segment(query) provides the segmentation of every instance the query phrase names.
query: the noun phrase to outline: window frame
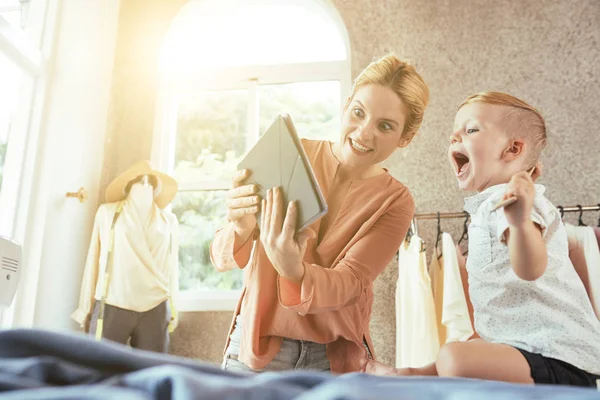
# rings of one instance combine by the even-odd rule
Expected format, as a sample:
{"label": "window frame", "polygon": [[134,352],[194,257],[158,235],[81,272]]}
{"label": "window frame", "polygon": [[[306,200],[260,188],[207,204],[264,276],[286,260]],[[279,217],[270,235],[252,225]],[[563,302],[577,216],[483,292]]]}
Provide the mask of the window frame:
{"label": "window frame", "polygon": [[[345,43],[346,53],[346,60],[274,65],[254,65],[250,66],[200,69],[190,73],[174,75],[162,73],[159,80],[151,160],[159,169],[173,173],[175,165],[175,149],[177,128],[178,106],[180,101],[179,94],[188,90],[203,91],[248,90],[247,115],[248,133],[246,137],[248,149],[259,138],[259,105],[258,90],[260,85],[277,85],[293,83],[325,81],[340,81],[340,115],[351,88],[350,47],[346,28],[334,7],[314,2],[302,2],[303,6],[309,3],[312,10],[319,13],[325,13],[336,25]],[[241,290],[191,290],[181,291],[176,298],[177,306],[180,311],[233,311],[241,294]],[[229,190],[230,181],[180,182],[178,192]]]}
{"label": "window frame", "polygon": [[44,115],[47,92],[49,84],[48,75],[51,58],[55,46],[59,12],[62,4],[62,0],[36,0],[35,7],[31,7],[32,3],[25,3],[27,20],[26,31],[16,28],[0,14],[0,52],[20,69],[25,82],[21,87],[14,117],[10,128],[8,145],[4,168],[3,193],[0,199],[0,230],[24,246],[32,234],[36,239],[23,255],[21,266],[21,277],[18,290],[10,307],[5,309],[0,309],[0,328],[9,328],[15,324],[15,308],[18,302],[29,293],[34,293],[37,286],[37,279],[25,279],[27,275],[33,275],[38,267],[33,265],[29,265],[28,261],[41,245],[42,238],[35,236],[34,227],[29,226],[30,207],[34,204],[36,191],[35,171],[38,157],[38,150],[43,144],[40,136]]}
{"label": "window frame", "polygon": [[6,233],[10,236],[14,235],[17,207],[20,198],[23,194],[19,195],[19,185],[26,156],[29,122],[35,95],[35,81],[42,73],[45,68],[46,61],[36,43],[23,32],[12,25],[0,14],[0,51],[4,57],[14,64],[14,67],[20,71],[22,82],[9,134],[9,140],[4,167],[3,194],[0,199],[0,232]]}

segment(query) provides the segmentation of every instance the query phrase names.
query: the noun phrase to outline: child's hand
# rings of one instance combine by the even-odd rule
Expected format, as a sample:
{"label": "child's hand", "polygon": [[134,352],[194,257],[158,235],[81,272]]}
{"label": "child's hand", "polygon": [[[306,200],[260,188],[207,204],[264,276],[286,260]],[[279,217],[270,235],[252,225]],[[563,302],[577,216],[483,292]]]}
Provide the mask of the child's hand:
{"label": "child's hand", "polygon": [[533,180],[527,172],[523,171],[513,176],[509,182],[505,193],[503,199],[515,196],[518,201],[504,207],[504,211],[510,227],[520,227],[531,221],[530,215],[535,195],[535,190]]}

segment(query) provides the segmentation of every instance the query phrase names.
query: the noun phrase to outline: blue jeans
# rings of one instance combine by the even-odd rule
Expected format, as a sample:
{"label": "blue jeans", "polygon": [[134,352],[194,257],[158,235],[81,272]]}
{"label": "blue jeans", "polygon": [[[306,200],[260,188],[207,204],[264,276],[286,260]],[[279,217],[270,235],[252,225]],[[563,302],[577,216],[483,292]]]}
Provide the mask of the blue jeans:
{"label": "blue jeans", "polygon": [[260,370],[253,370],[245,364],[238,360],[241,336],[241,316],[238,314],[234,329],[230,337],[230,342],[226,352],[221,369],[239,372],[257,372],[278,371],[301,370],[316,371],[321,372],[323,371],[330,372],[330,365],[326,355],[326,345],[313,342],[283,338],[282,344],[280,350],[269,364]]}

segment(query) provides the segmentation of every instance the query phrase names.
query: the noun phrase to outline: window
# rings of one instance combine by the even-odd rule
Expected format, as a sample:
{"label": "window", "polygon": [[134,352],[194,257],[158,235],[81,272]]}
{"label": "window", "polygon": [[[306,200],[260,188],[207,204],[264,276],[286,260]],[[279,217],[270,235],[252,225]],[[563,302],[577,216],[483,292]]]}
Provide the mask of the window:
{"label": "window", "polygon": [[[47,24],[47,20],[52,19],[55,5],[49,7],[48,0],[0,0],[0,16],[6,25],[3,28],[4,32],[14,45],[18,45],[21,52],[28,53],[30,56],[42,47],[42,33]],[[12,32],[8,32],[5,28],[9,25]]]}
{"label": "window", "polygon": [[25,149],[29,132],[29,124],[33,100],[35,79],[40,73],[43,67],[43,59],[40,49],[40,37],[36,34],[41,30],[38,16],[44,14],[45,2],[41,0],[0,0],[0,196],[0,235],[15,238],[15,226],[21,178],[25,160]]}
{"label": "window", "polygon": [[22,28],[22,23],[25,23],[25,18],[22,18],[23,14],[21,5],[19,0],[0,0],[0,16],[4,18],[9,24],[15,28],[20,29]]}
{"label": "window", "polygon": [[[236,298],[242,285],[242,270],[217,273],[210,262],[209,245],[215,233],[226,221],[225,195],[238,162],[271,122],[277,113],[286,112],[290,114],[301,137],[336,141],[339,133],[342,99],[349,93],[350,75],[347,34],[336,11],[314,0],[279,3],[274,1],[192,1],[187,3],[174,20],[165,39],[161,61],[161,85],[152,160],[161,168],[173,172],[179,182],[180,190],[171,207],[180,222],[180,286],[183,291],[196,292],[230,291]],[[223,299],[222,292],[216,297]]]}
{"label": "window", "polygon": [[[0,0],[0,235],[7,236],[22,243],[26,235],[27,215],[31,192],[43,101],[45,97],[45,80],[44,72],[46,60],[44,56],[50,54],[51,47],[49,38],[53,37],[54,19],[57,8],[55,3],[44,0]],[[12,327],[14,307],[17,302],[16,297],[8,310],[0,310],[0,327]]]}
{"label": "window", "polygon": [[9,136],[11,129],[11,121],[16,110],[17,100],[19,97],[20,82],[23,74],[17,66],[10,60],[0,52],[0,86],[3,90],[0,90],[0,198],[2,197],[2,193],[5,162],[8,146]]}

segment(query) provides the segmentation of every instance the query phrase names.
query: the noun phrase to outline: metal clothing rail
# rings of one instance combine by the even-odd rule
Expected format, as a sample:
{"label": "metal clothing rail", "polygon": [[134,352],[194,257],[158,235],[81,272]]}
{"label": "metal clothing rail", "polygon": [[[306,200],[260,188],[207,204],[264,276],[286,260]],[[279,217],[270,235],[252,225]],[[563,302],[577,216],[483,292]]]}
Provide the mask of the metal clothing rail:
{"label": "metal clothing rail", "polygon": [[[425,213],[415,214],[412,220],[408,234],[409,235],[418,234],[418,220],[435,220],[439,218],[442,219],[451,219],[466,218],[470,215],[464,211],[463,212],[431,213]],[[563,207],[565,206],[557,206],[557,208],[561,213],[562,215],[567,212],[579,212],[581,213],[591,211],[600,211],[600,202],[599,204],[583,206],[579,205]],[[600,217],[599,219],[599,227],[600,225]]]}
{"label": "metal clothing rail", "polygon": [[[600,204],[595,205],[581,206],[567,206],[569,207],[557,206],[560,212],[577,212],[596,211],[600,211]],[[439,219],[464,218],[468,215],[466,212],[450,212],[448,213],[439,213]],[[438,212],[434,213],[427,213],[415,214],[414,220],[434,220],[438,218]]]}

